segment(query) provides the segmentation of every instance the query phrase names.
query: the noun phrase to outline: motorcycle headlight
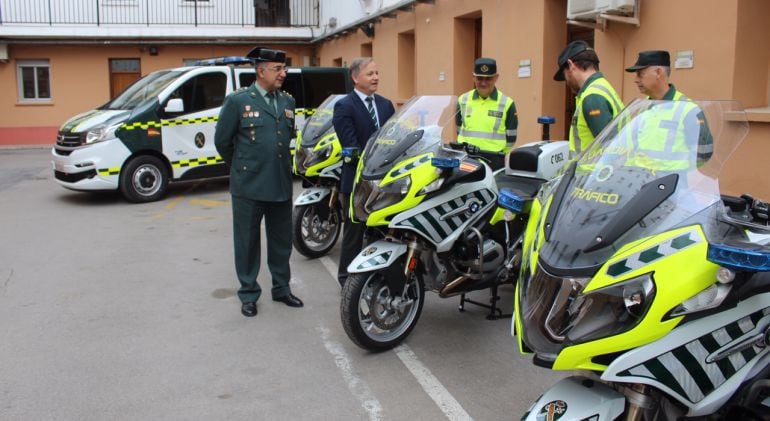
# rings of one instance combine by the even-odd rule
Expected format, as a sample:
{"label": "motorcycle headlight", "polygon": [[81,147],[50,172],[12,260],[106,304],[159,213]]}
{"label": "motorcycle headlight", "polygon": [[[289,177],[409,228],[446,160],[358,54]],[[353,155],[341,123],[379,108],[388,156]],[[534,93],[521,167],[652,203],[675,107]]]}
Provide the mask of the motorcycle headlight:
{"label": "motorcycle headlight", "polygon": [[366,210],[370,213],[388,207],[401,201],[409,191],[411,183],[411,177],[405,176],[385,185],[379,184],[375,185],[365,205]]}
{"label": "motorcycle headlight", "polygon": [[615,335],[630,330],[643,318],[655,298],[656,289],[650,273],[641,276],[604,288],[580,295],[572,302],[567,310],[569,321],[565,327],[566,339],[572,343],[577,343]]}
{"label": "motorcycle headlight", "polygon": [[86,144],[90,144],[112,139],[115,138],[115,133],[116,129],[122,125],[122,122],[117,124],[109,125],[101,125],[94,128],[90,130],[86,133]]}
{"label": "motorcycle headlight", "polygon": [[332,145],[330,144],[317,150],[309,150],[304,162],[304,167],[307,168],[318,164],[326,160],[331,156],[332,150]]}

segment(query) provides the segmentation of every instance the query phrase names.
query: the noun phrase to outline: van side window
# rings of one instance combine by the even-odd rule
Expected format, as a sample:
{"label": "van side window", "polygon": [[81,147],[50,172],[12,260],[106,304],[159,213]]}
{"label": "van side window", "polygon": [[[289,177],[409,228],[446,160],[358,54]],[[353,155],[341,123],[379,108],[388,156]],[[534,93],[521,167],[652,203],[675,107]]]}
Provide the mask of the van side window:
{"label": "van side window", "polygon": [[323,102],[329,95],[349,92],[346,86],[346,74],[341,72],[337,73],[323,73],[307,72],[302,74],[302,79],[304,95],[305,107],[310,108],[315,108]]}
{"label": "van side window", "polygon": [[287,92],[295,98],[296,108],[307,108],[304,92],[303,92],[301,80],[304,76],[297,73],[288,73],[285,79],[281,89]]}
{"label": "van side window", "polygon": [[221,72],[213,72],[195,76],[187,81],[172,94],[171,98],[181,98],[184,104],[185,114],[192,113],[221,106],[224,100],[226,91],[227,75]]}
{"label": "van side window", "polygon": [[255,81],[256,79],[256,73],[252,73],[244,72],[239,74],[239,86],[242,87],[248,87],[252,85]]}

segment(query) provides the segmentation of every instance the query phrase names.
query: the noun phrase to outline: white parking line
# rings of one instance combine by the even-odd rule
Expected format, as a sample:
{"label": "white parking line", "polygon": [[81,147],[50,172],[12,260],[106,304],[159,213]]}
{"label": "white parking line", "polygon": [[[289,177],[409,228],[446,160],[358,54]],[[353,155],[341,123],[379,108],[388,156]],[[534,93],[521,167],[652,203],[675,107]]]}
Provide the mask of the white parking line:
{"label": "white parking line", "polygon": [[352,364],[344,348],[341,344],[330,339],[330,334],[329,329],[321,326],[316,329],[321,332],[321,337],[328,352],[334,357],[335,363],[340,370],[349,390],[359,401],[368,414],[371,421],[377,421],[382,420],[382,407],[380,403],[371,391],[366,383],[355,374]]}
{"label": "white parking line", "polygon": [[[416,379],[423,389],[427,393],[449,420],[454,421],[473,420],[470,416],[450,393],[430,371],[427,367],[422,364],[412,350],[406,344],[401,344],[393,350],[405,366]],[[360,386],[352,387],[351,382],[361,382],[368,393],[368,387],[352,373],[352,368],[342,345],[332,342],[331,349],[328,343],[328,329],[321,327],[322,337],[327,348],[331,354],[335,356],[335,362],[342,371],[350,389],[359,399],[370,414],[370,418],[375,415],[379,418],[381,409],[377,400],[372,396],[377,405],[377,414],[371,412],[367,406],[369,398],[363,398],[358,396],[359,391],[355,390]],[[319,260],[336,281],[338,265],[327,256],[323,256]],[[340,352],[345,358],[337,357]],[[348,380],[351,375],[352,379]]]}
{"label": "white parking line", "polygon": [[429,369],[422,364],[412,350],[406,344],[402,344],[393,349],[402,362],[417,380],[422,387],[438,406],[448,419],[453,421],[468,420],[473,420],[470,416],[431,372]]}

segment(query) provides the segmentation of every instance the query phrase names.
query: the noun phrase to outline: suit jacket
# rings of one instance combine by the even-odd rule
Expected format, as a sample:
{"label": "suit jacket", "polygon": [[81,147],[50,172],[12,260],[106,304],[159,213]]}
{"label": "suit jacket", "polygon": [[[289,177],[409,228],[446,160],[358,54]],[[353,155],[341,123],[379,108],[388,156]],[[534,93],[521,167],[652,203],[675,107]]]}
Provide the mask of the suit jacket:
{"label": "suit jacket", "polygon": [[283,91],[276,91],[276,101],[277,111],[270,107],[254,85],[232,93],[226,98],[221,109],[214,137],[216,149],[230,168],[230,191],[232,195],[254,200],[278,202],[292,200],[292,185],[290,141],[294,134],[294,121],[295,99]]}
{"label": "suit jacket", "polygon": [[[367,142],[376,129],[366,106],[354,90],[335,104],[333,116],[333,125],[336,133],[343,147],[358,147],[362,153]],[[381,127],[396,112],[391,101],[374,93],[374,101]],[[357,165],[354,161],[343,165],[340,193],[351,193]]]}

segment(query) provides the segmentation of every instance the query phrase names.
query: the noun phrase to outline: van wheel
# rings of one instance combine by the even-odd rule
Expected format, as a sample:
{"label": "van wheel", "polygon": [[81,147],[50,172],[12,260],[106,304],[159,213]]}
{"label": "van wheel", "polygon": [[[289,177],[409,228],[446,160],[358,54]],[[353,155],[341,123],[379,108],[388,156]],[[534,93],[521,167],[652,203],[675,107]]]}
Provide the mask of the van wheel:
{"label": "van wheel", "polygon": [[168,170],[163,161],[156,157],[148,155],[140,155],[130,160],[124,167],[120,174],[120,190],[123,196],[129,201],[135,203],[142,203],[160,200],[165,194],[169,179]]}

